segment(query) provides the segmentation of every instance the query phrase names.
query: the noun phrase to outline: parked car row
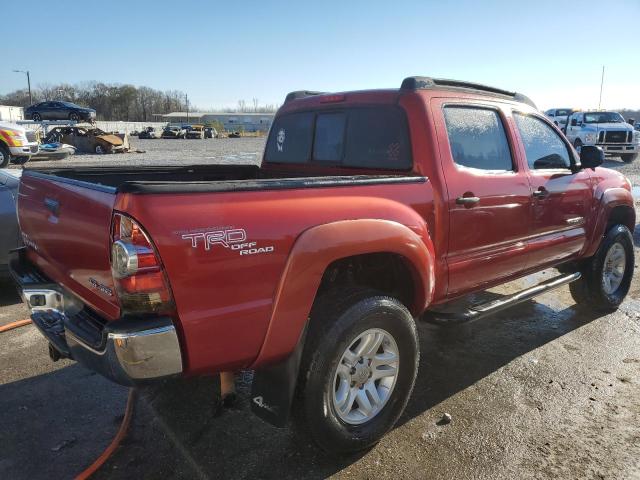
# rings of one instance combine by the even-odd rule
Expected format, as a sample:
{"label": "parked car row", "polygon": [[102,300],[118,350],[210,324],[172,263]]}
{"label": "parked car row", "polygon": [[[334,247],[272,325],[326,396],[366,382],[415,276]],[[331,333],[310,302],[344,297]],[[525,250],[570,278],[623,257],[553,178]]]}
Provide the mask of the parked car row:
{"label": "parked car row", "polygon": [[218,137],[218,133],[215,128],[203,125],[167,124],[164,128],[149,126],[140,131],[134,131],[129,135],[136,136],[141,139],[157,139],[162,138],[177,139],[197,139],[214,138]]}

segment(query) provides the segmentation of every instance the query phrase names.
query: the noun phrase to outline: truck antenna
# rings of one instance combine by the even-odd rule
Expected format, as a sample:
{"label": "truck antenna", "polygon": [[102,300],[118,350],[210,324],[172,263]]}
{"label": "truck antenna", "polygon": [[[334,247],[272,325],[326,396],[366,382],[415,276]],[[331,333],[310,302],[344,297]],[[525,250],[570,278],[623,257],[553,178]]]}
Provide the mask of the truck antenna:
{"label": "truck antenna", "polygon": [[600,110],[601,106],[602,95],[603,85],[604,75],[605,67],[603,64],[602,70],[601,81],[600,94],[599,99],[598,110]]}

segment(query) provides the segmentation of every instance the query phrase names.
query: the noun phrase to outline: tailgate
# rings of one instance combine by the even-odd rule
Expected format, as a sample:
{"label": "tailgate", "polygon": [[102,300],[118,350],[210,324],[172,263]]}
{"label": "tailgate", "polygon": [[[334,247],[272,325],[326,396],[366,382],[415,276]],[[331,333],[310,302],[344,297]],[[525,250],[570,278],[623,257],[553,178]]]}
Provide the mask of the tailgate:
{"label": "tailgate", "polygon": [[108,319],[118,318],[119,312],[110,266],[110,235],[112,211],[116,196],[114,188],[29,171],[25,171],[22,176],[19,194],[18,211],[20,225],[25,243],[29,248],[29,259],[53,280],[73,293]]}

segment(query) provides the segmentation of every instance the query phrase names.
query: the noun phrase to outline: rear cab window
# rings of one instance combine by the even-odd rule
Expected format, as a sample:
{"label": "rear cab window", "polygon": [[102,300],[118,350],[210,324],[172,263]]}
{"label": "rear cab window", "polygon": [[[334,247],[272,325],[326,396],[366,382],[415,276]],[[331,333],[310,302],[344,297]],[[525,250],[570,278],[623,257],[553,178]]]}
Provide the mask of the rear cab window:
{"label": "rear cab window", "polygon": [[347,107],[336,109],[289,113],[277,117],[272,127],[265,151],[265,163],[310,164],[354,168],[392,170],[409,170],[412,166],[411,147],[406,115],[400,107],[388,105],[387,106]]}

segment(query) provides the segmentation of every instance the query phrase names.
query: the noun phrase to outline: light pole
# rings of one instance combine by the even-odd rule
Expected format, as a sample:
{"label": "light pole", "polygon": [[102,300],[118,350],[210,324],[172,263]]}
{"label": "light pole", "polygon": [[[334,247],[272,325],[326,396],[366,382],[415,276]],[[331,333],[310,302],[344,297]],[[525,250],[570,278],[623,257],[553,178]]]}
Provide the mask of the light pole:
{"label": "light pole", "polygon": [[26,74],[28,83],[29,101],[29,105],[33,104],[32,97],[30,82],[30,73],[27,69],[26,71],[20,70],[13,70],[14,73],[22,73]]}

